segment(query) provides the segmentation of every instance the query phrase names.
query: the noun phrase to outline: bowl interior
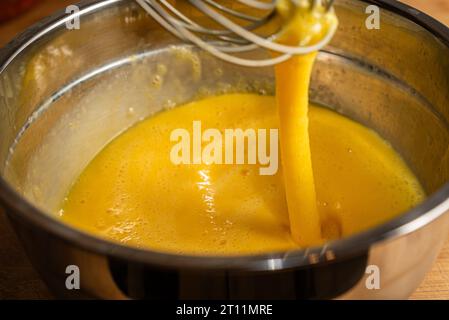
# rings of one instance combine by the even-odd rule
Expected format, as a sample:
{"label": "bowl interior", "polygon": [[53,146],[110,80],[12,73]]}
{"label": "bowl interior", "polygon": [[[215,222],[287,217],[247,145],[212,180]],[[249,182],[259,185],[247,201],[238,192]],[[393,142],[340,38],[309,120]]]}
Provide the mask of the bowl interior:
{"label": "bowl interior", "polygon": [[[0,171],[3,178],[23,197],[48,214],[55,216],[67,191],[83,169],[102,147],[121,132],[142,119],[164,109],[204,96],[228,92],[254,92],[262,94],[274,94],[273,68],[245,68],[222,62],[201,51],[183,44],[163,29],[132,1],[110,1],[101,6],[84,8],[80,30],[67,30],[64,20],[48,23],[50,29],[14,57],[0,73]],[[353,0],[339,0],[336,5],[340,26],[336,36],[328,47],[320,53],[313,74],[311,86],[311,100],[335,110],[372,128],[392,144],[403,157],[418,177],[428,194],[434,193],[449,180],[449,109],[446,104],[449,99],[449,51],[447,45],[424,28],[392,12],[382,9],[381,30],[368,30],[365,26],[364,2]],[[268,53],[257,50],[248,56],[260,57]]]}

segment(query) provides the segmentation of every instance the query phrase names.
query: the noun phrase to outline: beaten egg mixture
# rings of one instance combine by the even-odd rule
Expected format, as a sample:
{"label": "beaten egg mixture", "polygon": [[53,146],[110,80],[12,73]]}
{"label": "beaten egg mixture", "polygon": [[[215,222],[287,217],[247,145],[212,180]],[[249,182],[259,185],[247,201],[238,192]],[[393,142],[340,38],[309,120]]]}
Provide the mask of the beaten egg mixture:
{"label": "beaten egg mixture", "polygon": [[[308,93],[310,76],[316,53],[294,57],[276,67],[276,97],[247,94],[230,94],[203,99],[159,113],[139,123],[122,134],[105,147],[87,167],[69,192],[61,211],[61,219],[69,224],[96,235],[126,244],[166,252],[207,255],[212,254],[232,255],[270,252],[322,244],[326,241],[347,236],[367,229],[388,220],[418,204],[426,196],[415,176],[389,144],[368,128],[325,108],[309,104]],[[183,128],[192,131],[193,121],[201,121],[203,128],[214,128],[224,131],[229,128],[251,128],[280,129],[280,169],[273,175],[260,175],[259,165],[243,164],[175,164],[169,159],[173,144],[169,136],[174,129]],[[293,8],[290,1],[280,1],[278,5],[286,25],[277,42],[289,45],[310,45],[318,42],[337,21],[333,11]]]}

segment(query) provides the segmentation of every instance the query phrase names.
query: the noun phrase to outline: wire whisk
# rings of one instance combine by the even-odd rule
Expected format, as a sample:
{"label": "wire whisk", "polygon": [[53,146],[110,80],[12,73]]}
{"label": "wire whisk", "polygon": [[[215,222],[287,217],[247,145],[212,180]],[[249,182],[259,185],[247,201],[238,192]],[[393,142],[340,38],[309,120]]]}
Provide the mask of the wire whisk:
{"label": "wire whisk", "polygon": [[[244,13],[249,10],[235,10],[215,0],[184,0],[186,4],[191,6],[223,27],[219,29],[206,27],[194,21],[167,0],[136,0],[139,5],[163,27],[177,37],[186,42],[194,44],[221,59],[236,64],[248,67],[257,67],[272,66],[287,60],[293,55],[307,54],[321,49],[330,41],[336,30],[336,25],[331,27],[323,38],[318,43],[308,46],[291,46],[280,44],[274,41],[280,33],[279,29],[271,35],[265,36],[258,35],[253,31],[270,23],[277,15],[276,0],[267,1],[255,0],[235,0],[245,9],[261,12],[261,16]],[[278,56],[266,59],[246,59],[236,55],[256,49],[263,48],[280,54]],[[305,6],[311,10],[316,6],[322,6],[326,11],[333,10],[333,0],[288,0],[299,6]],[[244,26],[233,21],[230,17],[246,22]]]}

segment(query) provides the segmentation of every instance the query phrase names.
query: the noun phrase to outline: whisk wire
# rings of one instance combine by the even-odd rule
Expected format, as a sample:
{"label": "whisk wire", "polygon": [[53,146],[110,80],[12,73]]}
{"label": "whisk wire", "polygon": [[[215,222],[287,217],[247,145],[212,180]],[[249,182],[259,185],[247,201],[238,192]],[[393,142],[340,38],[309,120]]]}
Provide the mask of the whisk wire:
{"label": "whisk wire", "polygon": [[241,19],[249,21],[256,22],[260,20],[260,19],[261,18],[248,15],[245,14],[235,10],[233,10],[212,0],[204,0],[206,3],[224,12]]}
{"label": "whisk wire", "polygon": [[[166,0],[136,0],[139,4],[145,10],[159,23],[170,32],[182,40],[192,43],[221,59],[236,64],[249,67],[260,67],[274,65],[287,60],[293,55],[304,54],[319,50],[329,42],[336,30],[336,26],[332,26],[324,38],[316,44],[308,46],[293,46],[283,45],[275,42],[278,32],[266,38],[258,35],[252,31],[268,23],[276,15],[276,0],[269,2],[263,2],[256,0],[239,0],[237,1],[250,7],[262,10],[269,10],[268,14],[261,17],[250,16],[229,8],[212,0],[188,0],[191,5],[224,28],[220,29],[206,28],[193,21],[178,10]],[[273,58],[258,60],[241,58],[232,54],[245,52],[257,49],[259,47],[275,52],[279,52],[279,56]],[[290,0],[297,2],[304,1],[308,2],[312,1],[311,6],[322,5],[328,10],[332,10],[333,0]],[[220,13],[221,12],[243,20],[250,21],[249,25],[241,26]],[[208,35],[217,39],[205,40],[196,34]]]}

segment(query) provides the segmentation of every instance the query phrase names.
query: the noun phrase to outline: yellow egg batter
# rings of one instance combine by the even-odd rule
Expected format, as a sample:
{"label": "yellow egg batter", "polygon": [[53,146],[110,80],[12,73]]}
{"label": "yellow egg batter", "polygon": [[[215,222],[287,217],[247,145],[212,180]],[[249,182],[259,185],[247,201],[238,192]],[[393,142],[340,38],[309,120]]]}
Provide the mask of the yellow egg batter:
{"label": "yellow egg batter", "polygon": [[[367,128],[329,110],[315,106],[309,107],[308,91],[311,72],[316,53],[294,57],[276,66],[276,98],[249,94],[224,95],[190,103],[158,114],[131,128],[108,145],[88,166],[70,192],[61,211],[62,220],[89,232],[130,245],[171,252],[198,254],[224,254],[228,255],[269,252],[321,244],[325,241],[350,235],[377,225],[414,206],[424,198],[424,193],[419,183],[407,166],[388,144]],[[254,129],[279,129],[282,166],[274,175],[260,175],[260,164],[206,164],[195,158],[191,164],[175,164],[170,157],[173,149],[172,131],[181,128],[188,130],[190,135],[195,135],[194,124],[200,120],[203,129],[214,128],[224,132],[229,128]],[[283,31],[276,40],[279,44],[308,46],[318,43],[337,22],[335,15],[318,6],[314,10],[294,6],[292,1],[278,1],[278,9],[285,22]],[[192,153],[202,146],[192,146]]]}
{"label": "yellow egg batter", "polygon": [[[70,192],[63,208],[62,220],[85,231],[127,244],[162,251],[202,254],[232,254],[259,253],[299,247],[290,235],[288,211],[285,196],[282,168],[274,175],[259,175],[259,165],[175,165],[170,160],[170,152],[174,143],[169,140],[172,129],[185,128],[192,133],[192,121],[201,120],[203,128],[217,128],[223,130],[227,128],[278,128],[279,124],[275,97],[247,94],[234,94],[209,98],[162,112],[136,125],[111,142],[87,167]],[[310,107],[310,144],[319,210],[324,219],[324,237],[346,236],[381,223],[414,206],[423,199],[424,194],[417,180],[395,151],[373,131],[330,110],[314,106]]]}
{"label": "yellow egg batter", "polygon": [[[276,77],[276,95],[280,122],[281,148],[283,159],[284,177],[290,224],[290,230],[293,238],[299,245],[306,246],[316,245],[322,242],[326,237],[321,230],[324,220],[317,207],[316,189],[314,179],[310,146],[308,108],[309,102],[308,92],[311,73],[316,56],[316,52],[304,55],[297,55],[275,67]],[[335,14],[321,6],[316,6],[313,11],[308,7],[295,6],[291,0],[281,0],[277,2],[278,10],[285,20],[285,26],[277,41],[281,44],[293,46],[310,46],[319,42],[337,22]]]}

